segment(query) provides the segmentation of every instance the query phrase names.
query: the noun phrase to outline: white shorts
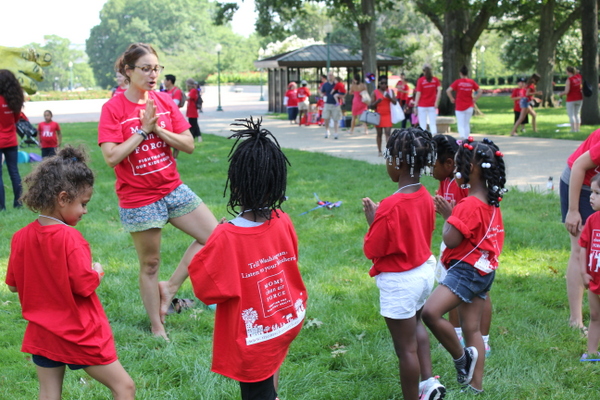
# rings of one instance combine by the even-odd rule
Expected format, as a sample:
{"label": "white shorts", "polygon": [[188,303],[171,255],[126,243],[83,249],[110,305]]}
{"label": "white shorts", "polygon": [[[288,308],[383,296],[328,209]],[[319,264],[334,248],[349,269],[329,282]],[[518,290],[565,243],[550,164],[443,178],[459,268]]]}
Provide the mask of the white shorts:
{"label": "white shorts", "polygon": [[434,273],[436,262],[436,258],[432,255],[424,264],[411,270],[404,272],[384,272],[376,275],[376,284],[380,291],[380,313],[383,317],[398,320],[412,318],[424,305],[426,300],[432,292],[434,281]]}

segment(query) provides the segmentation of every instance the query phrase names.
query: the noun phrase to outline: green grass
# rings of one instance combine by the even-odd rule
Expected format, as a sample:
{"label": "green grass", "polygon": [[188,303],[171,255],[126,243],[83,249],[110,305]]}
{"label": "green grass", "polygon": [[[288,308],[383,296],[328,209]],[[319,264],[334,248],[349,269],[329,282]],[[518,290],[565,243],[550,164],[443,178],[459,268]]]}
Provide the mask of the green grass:
{"label": "green grass", "polygon": [[[280,398],[287,400],[401,399],[397,360],[385,323],[378,313],[378,290],[367,272],[370,266],[362,252],[362,241],[367,228],[361,208],[361,198],[367,196],[379,201],[396,190],[382,166],[293,150],[285,150],[293,166],[289,172],[288,201],[283,209],[291,215],[299,237],[301,270],[309,291],[307,318],[321,321],[323,325],[305,328],[293,344],[281,371]],[[494,308],[491,336],[492,355],[486,364],[485,399],[597,399],[600,366],[577,361],[585,348],[585,340],[567,326],[568,310],[564,278],[569,248],[568,235],[560,223],[558,197],[539,193],[510,191],[502,203],[506,234],[505,248],[492,293]],[[120,360],[137,384],[139,399],[239,399],[237,382],[210,372],[213,313],[204,307],[168,317],[167,328],[172,341],[168,344],[150,336],[148,321],[140,300],[137,281],[138,265],[131,239],[120,227],[112,171],[104,164],[96,140],[96,125],[91,123],[62,124],[65,143],[84,143],[89,147],[97,182],[88,213],[77,227],[91,244],[94,260],[104,264],[106,276],[98,291],[113,328]],[[0,284],[0,399],[33,399],[38,387],[34,368],[27,355],[19,351],[25,325],[16,295]],[[183,180],[204,199],[217,218],[226,216],[226,201],[222,196],[227,170],[227,154],[233,142],[206,134],[193,155],[181,154],[178,164]],[[5,277],[11,235],[36,217],[31,211],[10,209],[0,215],[0,276]],[[69,371],[66,375],[63,398],[68,399],[110,399],[108,390],[82,373]],[[161,279],[168,278],[191,239],[168,225],[164,230]],[[460,398],[450,356],[432,339],[433,368],[450,390],[446,399]],[[342,207],[332,210],[320,209],[303,216],[298,214],[315,206],[313,191],[324,200],[343,201]],[[433,247],[436,254],[439,247],[442,221],[438,218]],[[179,297],[193,297],[191,286],[187,281],[179,293]],[[431,192],[437,186],[433,178],[427,177],[422,180]],[[345,346],[343,354],[333,358],[332,351],[339,345]],[[21,174],[26,174],[32,166],[20,164]],[[8,188],[7,199],[13,195]]]}
{"label": "green grass", "polygon": [[[471,120],[471,132],[492,135],[501,135],[508,136],[514,124],[514,115],[512,110],[513,104],[509,96],[483,96],[478,100],[477,105],[484,115],[482,116],[474,116]],[[533,132],[531,125],[531,116],[529,116],[530,123],[526,127],[526,134],[518,133],[522,136],[558,139],[585,140],[598,126],[582,126],[580,132],[576,133],[570,132],[570,126],[558,127],[557,125],[570,123],[569,122],[564,102],[562,107],[548,108],[534,108],[537,115],[537,133]],[[456,131],[456,125],[453,125],[453,131]]]}

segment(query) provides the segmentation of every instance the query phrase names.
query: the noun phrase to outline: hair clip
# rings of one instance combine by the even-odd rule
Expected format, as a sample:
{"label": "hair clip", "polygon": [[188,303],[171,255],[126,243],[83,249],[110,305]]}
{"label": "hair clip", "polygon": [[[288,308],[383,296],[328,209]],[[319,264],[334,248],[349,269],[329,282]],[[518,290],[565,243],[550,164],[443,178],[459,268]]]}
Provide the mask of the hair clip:
{"label": "hair clip", "polygon": [[495,152],[495,155],[499,157],[503,157],[503,153],[498,150],[498,151]]}
{"label": "hair clip", "polygon": [[455,174],[455,178],[457,179],[461,179],[462,178],[462,174],[460,172],[456,172]]}
{"label": "hair clip", "polygon": [[466,139],[468,143],[469,142],[473,142],[474,140],[475,139],[471,136],[470,136]]}
{"label": "hair clip", "polygon": [[497,192],[499,189],[500,188],[496,185],[495,184],[492,188],[492,191]]}
{"label": "hair clip", "polygon": [[503,192],[503,194],[508,192],[508,189],[504,188],[503,187],[500,191],[502,194]]}
{"label": "hair clip", "polygon": [[498,202],[501,202],[502,201],[502,197],[498,197]]}
{"label": "hair clip", "polygon": [[486,169],[491,168],[491,163],[482,163],[481,166],[482,168]]}
{"label": "hair clip", "polygon": [[463,144],[463,140],[461,139],[457,139],[459,140],[456,140],[457,145],[460,146]]}
{"label": "hair clip", "polygon": [[467,149],[472,151],[475,148],[467,142],[463,144],[463,147]]}
{"label": "hair clip", "polygon": [[463,184],[459,187],[461,187],[461,189],[470,189],[471,187],[469,183],[465,183],[467,184]]}

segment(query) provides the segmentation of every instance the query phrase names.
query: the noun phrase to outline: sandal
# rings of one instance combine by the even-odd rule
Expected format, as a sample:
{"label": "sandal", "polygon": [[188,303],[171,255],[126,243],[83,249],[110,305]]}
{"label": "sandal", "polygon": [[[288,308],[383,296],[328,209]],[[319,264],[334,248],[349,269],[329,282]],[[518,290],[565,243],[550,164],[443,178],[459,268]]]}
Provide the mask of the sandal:
{"label": "sandal", "polygon": [[184,299],[174,298],[171,303],[166,314],[169,315],[176,313],[178,314],[185,310],[190,309],[194,306],[195,303],[193,299]]}

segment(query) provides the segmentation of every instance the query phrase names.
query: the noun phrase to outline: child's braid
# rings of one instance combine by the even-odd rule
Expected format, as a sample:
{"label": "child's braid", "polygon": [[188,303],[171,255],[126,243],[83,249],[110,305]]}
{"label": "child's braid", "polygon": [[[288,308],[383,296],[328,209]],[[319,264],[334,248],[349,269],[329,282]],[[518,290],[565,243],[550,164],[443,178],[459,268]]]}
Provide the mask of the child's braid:
{"label": "child's braid", "polygon": [[415,169],[418,170],[419,176],[424,175],[426,167],[431,169],[436,159],[436,145],[430,133],[417,127],[396,129],[392,133],[387,143],[384,156],[392,166],[392,162],[395,158],[397,167],[403,162],[406,162],[410,167],[410,174],[412,178],[415,173]]}

